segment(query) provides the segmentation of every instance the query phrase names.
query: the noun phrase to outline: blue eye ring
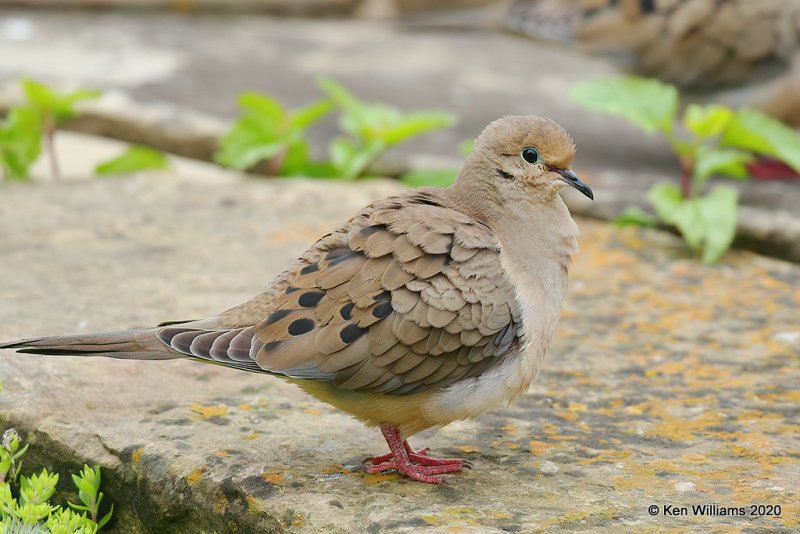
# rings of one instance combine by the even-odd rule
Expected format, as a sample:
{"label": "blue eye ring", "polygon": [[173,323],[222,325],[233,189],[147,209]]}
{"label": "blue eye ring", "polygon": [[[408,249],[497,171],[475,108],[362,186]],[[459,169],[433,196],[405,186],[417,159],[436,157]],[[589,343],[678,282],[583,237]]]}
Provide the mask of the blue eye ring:
{"label": "blue eye ring", "polygon": [[538,150],[534,147],[526,147],[521,151],[521,155],[522,159],[531,164],[537,164],[540,160],[540,155]]}

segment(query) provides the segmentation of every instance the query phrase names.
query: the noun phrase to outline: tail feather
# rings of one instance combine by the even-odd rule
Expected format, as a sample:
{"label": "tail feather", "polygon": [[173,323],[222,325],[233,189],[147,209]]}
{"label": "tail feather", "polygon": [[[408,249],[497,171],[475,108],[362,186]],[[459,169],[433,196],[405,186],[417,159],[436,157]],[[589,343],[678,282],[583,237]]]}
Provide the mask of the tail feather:
{"label": "tail feather", "polygon": [[96,356],[123,359],[157,360],[181,358],[182,354],[163,344],[156,335],[157,329],[141,329],[94,334],[33,338],[8,342],[0,343],[0,349],[11,349],[23,353],[48,355],[85,356]]}

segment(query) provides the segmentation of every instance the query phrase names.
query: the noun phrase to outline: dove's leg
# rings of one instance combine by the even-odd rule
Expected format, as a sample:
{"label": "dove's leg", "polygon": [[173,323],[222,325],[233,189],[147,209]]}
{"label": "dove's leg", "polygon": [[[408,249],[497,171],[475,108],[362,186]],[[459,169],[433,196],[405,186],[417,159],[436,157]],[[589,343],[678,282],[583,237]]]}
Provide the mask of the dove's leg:
{"label": "dove's leg", "polygon": [[[426,466],[453,465],[457,465],[464,467],[471,468],[472,464],[469,460],[457,458],[437,458],[428,456],[429,448],[424,448],[417,451],[413,451],[406,439],[403,443],[410,460],[414,463]],[[373,465],[378,465],[387,462],[393,458],[392,452],[388,454],[371,457],[368,461]]]}
{"label": "dove's leg", "polygon": [[395,427],[387,425],[382,425],[381,430],[392,453],[372,458],[366,470],[371,473],[394,470],[414,480],[429,483],[439,484],[445,482],[442,478],[429,475],[460,471],[465,467],[470,467],[470,463],[460,459],[444,459],[432,458],[427,456],[428,449],[423,449],[417,452],[413,451],[406,441],[402,440],[399,430]]}

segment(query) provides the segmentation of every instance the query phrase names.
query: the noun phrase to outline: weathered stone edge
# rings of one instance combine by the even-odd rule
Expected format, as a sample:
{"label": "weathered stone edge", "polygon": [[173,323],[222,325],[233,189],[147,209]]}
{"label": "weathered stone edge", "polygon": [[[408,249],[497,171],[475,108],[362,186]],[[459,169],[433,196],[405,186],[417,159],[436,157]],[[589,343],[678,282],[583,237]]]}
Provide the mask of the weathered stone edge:
{"label": "weathered stone edge", "polygon": [[[202,503],[213,503],[219,490],[215,483],[191,485],[185,478],[170,472],[168,459],[149,453],[134,461],[133,457],[137,452],[135,445],[120,451],[112,450],[100,442],[107,455],[98,455],[88,445],[86,451],[75,450],[33,423],[0,413],[0,429],[15,428],[30,446],[24,459],[23,474],[32,475],[24,465],[34,465],[60,475],[54,502],[60,503],[66,498],[76,503],[77,495],[71,481],[71,474],[79,472],[85,464],[100,467],[102,472],[102,491],[114,499],[114,517],[108,528],[115,534],[154,532],[166,534],[183,534],[189,532],[262,532],[266,534],[280,534],[288,531],[281,519],[264,510],[255,512],[249,509],[245,490],[231,481],[226,490],[231,495],[230,506],[221,514]],[[114,458],[110,461],[102,461],[101,456]],[[148,518],[147,526],[142,522],[142,518]]]}

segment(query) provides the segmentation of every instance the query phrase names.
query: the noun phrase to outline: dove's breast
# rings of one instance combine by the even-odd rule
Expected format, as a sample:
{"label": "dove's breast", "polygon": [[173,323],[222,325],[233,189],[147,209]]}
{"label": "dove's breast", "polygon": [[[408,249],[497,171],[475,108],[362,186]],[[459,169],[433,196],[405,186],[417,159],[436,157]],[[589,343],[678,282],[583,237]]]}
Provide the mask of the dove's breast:
{"label": "dove's breast", "polygon": [[456,383],[430,397],[422,408],[426,417],[443,425],[453,421],[477,416],[499,405],[508,405],[525,392],[536,378],[559,321],[561,303],[566,290],[568,268],[571,262],[571,255],[577,252],[577,226],[565,208],[555,212],[563,217],[555,217],[557,230],[538,241],[534,242],[518,229],[537,222],[527,221],[520,222],[502,243],[500,258],[505,273],[514,288],[521,317],[519,336],[521,342],[517,351],[507,355],[495,365],[479,375]]}

